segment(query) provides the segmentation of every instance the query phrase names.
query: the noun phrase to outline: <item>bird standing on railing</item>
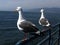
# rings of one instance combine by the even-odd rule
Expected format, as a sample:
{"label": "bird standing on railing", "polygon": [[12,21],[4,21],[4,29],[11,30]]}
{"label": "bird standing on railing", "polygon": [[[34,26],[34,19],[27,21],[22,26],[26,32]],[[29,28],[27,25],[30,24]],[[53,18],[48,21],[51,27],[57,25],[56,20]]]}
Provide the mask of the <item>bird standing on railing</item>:
{"label": "bird standing on railing", "polygon": [[42,8],[41,10],[40,13],[41,11],[41,16],[39,20],[39,24],[43,26],[48,26],[46,27],[50,26],[50,24],[46,18],[44,16],[43,10],[44,11]]}
{"label": "bird standing on railing", "polygon": [[44,27],[48,27],[46,28],[50,27],[50,24],[48,20],[44,17],[44,12],[43,14],[44,10],[45,9],[41,9],[40,13],[41,11],[41,16],[39,20],[39,24],[43,26]]}
{"label": "bird standing on railing", "polygon": [[40,31],[39,30],[36,26],[36,25],[28,21],[22,17],[22,8],[21,7],[17,7],[16,11],[17,10],[19,14],[19,15],[17,23],[17,26],[19,30],[24,32],[25,34],[24,33],[25,36],[23,40],[21,41],[23,41],[27,40],[27,36],[26,38],[27,34],[27,33],[34,32],[36,33],[34,34],[40,35]]}

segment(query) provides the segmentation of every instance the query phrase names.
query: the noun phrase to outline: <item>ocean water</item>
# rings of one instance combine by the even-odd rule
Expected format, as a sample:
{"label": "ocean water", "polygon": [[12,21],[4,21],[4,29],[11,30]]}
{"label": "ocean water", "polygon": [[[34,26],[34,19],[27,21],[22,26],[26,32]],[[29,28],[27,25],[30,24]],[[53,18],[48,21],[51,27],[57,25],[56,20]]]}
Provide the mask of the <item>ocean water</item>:
{"label": "ocean water", "polygon": [[[23,38],[24,34],[24,33],[18,30],[16,25],[17,23],[18,17],[18,13],[17,12],[9,11],[0,11],[0,45],[15,45],[17,41],[21,40]],[[23,12],[23,16],[26,20],[30,21],[36,25],[38,27],[36,28],[42,29],[42,26],[39,25],[38,21],[40,17],[40,12]],[[60,23],[60,13],[52,12],[45,12],[44,15],[49,21],[51,25],[56,25],[54,24]]]}

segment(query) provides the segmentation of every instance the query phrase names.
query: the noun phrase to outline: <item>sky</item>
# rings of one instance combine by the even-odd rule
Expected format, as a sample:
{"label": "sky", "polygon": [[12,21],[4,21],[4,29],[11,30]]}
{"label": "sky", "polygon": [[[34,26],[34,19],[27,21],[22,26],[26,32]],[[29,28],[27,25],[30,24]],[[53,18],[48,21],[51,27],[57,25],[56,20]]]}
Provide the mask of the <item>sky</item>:
{"label": "sky", "polygon": [[24,9],[29,9],[38,8],[42,8],[47,7],[48,8],[55,7],[60,8],[60,0],[0,0],[0,11],[3,10],[9,10],[7,11],[12,10],[14,11],[18,5],[19,6],[22,7]]}

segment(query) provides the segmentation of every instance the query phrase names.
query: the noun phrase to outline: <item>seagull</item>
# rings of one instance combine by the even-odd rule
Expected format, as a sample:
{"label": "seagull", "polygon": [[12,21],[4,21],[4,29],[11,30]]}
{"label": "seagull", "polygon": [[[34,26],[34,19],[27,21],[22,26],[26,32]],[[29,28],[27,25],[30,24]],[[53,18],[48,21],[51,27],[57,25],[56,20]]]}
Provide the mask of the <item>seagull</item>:
{"label": "seagull", "polygon": [[39,24],[43,26],[45,28],[41,31],[44,32],[48,29],[52,29],[51,26],[51,25],[48,20],[44,17],[44,12],[43,14],[44,10],[45,9],[41,9],[40,13],[41,11],[41,16],[39,20]]}
{"label": "seagull", "polygon": [[24,19],[22,15],[24,14],[22,14],[23,10],[22,12],[22,7],[17,7],[17,9],[16,9],[19,15],[17,23],[17,27],[19,30],[24,32],[25,34],[23,35],[25,35],[23,40],[22,41],[28,40],[27,39],[27,34],[31,32],[35,32],[35,34],[40,35],[40,31],[39,30],[36,26],[36,25],[31,22],[26,20],[27,19]]}
{"label": "seagull", "polygon": [[40,9],[42,10],[39,12],[41,12],[41,16],[39,20],[39,24],[43,26],[49,27],[50,25],[49,21],[45,18],[43,13],[44,9]]}

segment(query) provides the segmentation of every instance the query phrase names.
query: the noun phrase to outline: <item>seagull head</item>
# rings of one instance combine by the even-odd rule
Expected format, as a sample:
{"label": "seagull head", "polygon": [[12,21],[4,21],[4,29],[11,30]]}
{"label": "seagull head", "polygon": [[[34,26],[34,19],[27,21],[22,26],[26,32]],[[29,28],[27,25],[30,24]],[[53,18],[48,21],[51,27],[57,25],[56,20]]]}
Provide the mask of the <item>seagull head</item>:
{"label": "seagull head", "polygon": [[43,12],[45,10],[43,9],[42,8],[40,12]]}
{"label": "seagull head", "polygon": [[22,7],[17,7],[16,11],[21,11],[22,9]]}

